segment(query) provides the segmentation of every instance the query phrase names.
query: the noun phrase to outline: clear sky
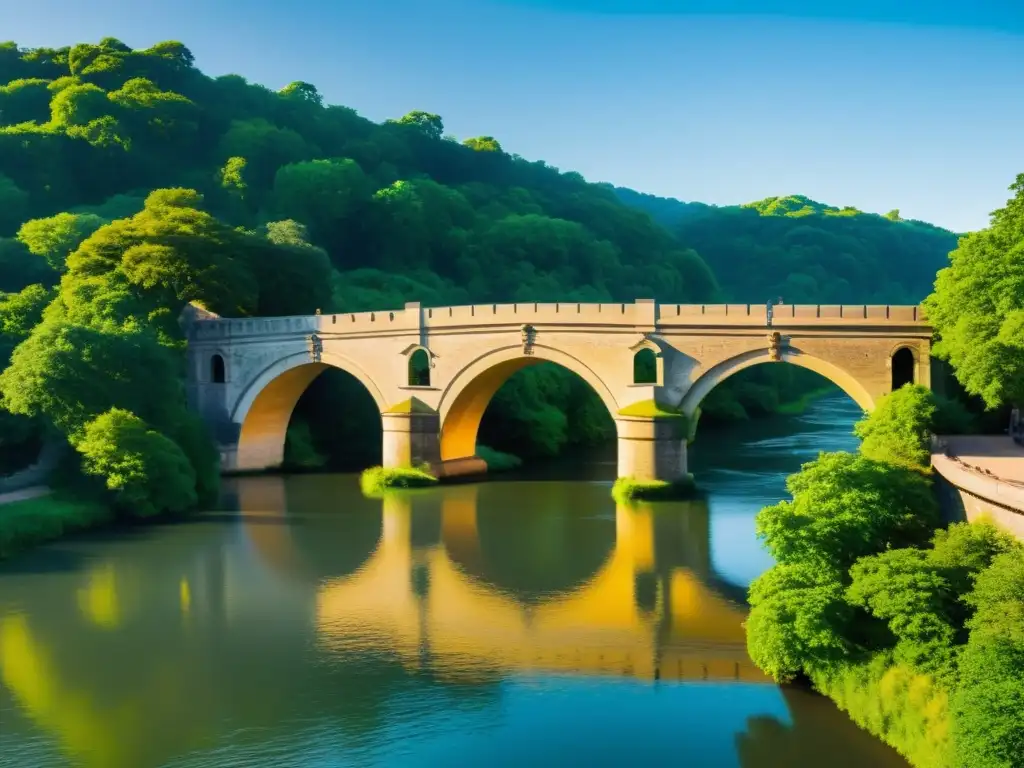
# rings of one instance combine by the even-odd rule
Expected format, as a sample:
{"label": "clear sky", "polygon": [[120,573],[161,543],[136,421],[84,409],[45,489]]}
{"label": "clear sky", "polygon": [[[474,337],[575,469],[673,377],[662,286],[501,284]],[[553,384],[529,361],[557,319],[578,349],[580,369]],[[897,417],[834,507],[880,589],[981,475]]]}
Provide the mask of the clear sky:
{"label": "clear sky", "polygon": [[329,102],[344,104],[377,121],[419,108],[440,114],[454,137],[493,135],[510,151],[600,180],[686,200],[730,205],[780,194],[803,194],[827,203],[883,212],[898,207],[904,217],[925,219],[961,232],[981,227],[1009,195],[1007,187],[1024,168],[1024,0],[481,0],[90,0],[31,0],[4,14],[1,35],[27,47],[95,41],[110,34],[137,48],[165,39],[182,40],[208,74],[236,73],[276,89],[294,80],[313,82]]}

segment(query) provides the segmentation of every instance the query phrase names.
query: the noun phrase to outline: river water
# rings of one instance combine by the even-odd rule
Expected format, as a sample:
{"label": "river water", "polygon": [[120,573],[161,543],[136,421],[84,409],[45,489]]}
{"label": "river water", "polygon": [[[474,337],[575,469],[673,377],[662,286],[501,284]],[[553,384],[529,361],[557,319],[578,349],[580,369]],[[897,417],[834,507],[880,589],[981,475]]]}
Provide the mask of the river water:
{"label": "river water", "polygon": [[566,766],[672,765],[756,768],[906,766],[896,754],[855,726],[827,700],[806,691],[776,686],[749,661],[744,646],[745,587],[772,562],[753,535],[757,509],[784,497],[784,478],[820,451],[853,448],[854,403],[841,397],[819,400],[801,417],[781,417],[700,436],[690,459],[706,500],[626,508],[610,500],[613,457],[599,458],[582,467],[554,466],[527,476],[395,495],[383,501],[362,499],[354,475],[244,478],[227,482],[222,509],[187,523],[97,534],[46,547],[0,567],[0,766],[112,768],[274,766]]}

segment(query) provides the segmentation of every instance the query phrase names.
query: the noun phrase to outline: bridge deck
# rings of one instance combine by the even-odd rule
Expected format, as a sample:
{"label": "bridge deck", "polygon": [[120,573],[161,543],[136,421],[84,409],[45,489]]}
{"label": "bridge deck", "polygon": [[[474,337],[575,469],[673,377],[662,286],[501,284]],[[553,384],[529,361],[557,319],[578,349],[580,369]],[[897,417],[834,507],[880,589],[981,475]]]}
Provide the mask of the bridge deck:
{"label": "bridge deck", "polygon": [[1007,436],[986,436],[970,435],[968,436],[950,436],[941,438],[945,441],[947,455],[965,465],[969,469],[1008,483],[1024,485],[1024,446],[1017,444]]}
{"label": "bridge deck", "polygon": [[975,520],[988,515],[998,525],[1024,541],[1024,448],[1006,436],[950,436],[937,438],[933,443],[931,462],[933,467],[959,494],[959,505],[954,501],[953,515],[957,514],[961,506],[967,520]]}

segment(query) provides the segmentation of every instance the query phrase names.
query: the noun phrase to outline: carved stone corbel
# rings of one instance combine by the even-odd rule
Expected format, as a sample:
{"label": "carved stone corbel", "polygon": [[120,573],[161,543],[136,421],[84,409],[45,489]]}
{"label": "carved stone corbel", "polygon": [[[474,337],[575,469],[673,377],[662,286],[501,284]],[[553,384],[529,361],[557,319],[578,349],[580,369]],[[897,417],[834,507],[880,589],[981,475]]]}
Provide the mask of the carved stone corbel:
{"label": "carved stone corbel", "polygon": [[317,363],[321,362],[321,358],[323,349],[323,343],[319,336],[315,333],[314,333],[307,337],[307,346],[311,362]]}
{"label": "carved stone corbel", "polygon": [[526,324],[521,325],[521,338],[523,346],[523,351],[524,355],[533,355],[533,347],[536,336],[536,330],[532,325]]}

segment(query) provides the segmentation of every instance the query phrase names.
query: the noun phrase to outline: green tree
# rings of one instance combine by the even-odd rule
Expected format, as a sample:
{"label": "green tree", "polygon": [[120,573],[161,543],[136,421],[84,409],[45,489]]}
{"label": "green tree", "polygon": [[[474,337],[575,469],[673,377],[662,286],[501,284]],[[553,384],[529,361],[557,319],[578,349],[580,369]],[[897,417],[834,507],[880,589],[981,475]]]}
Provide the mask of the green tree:
{"label": "green tree", "polygon": [[823,666],[848,657],[855,648],[845,635],[853,619],[853,609],[844,599],[843,584],[834,570],[805,563],[778,564],[757,578],[750,586],[749,597],[751,609],[746,625],[749,653],[755,664],[779,682],[788,681],[816,665]]}
{"label": "green tree", "polygon": [[961,682],[952,700],[954,742],[957,749],[957,765],[967,768],[992,768],[1017,765],[1024,750],[1024,653],[1024,554],[1018,544],[1015,551],[1004,552],[993,559],[991,566],[978,574],[975,588],[966,598],[976,611],[969,624],[971,633],[961,658]]}
{"label": "green tree", "polygon": [[1014,195],[1003,208],[993,213],[989,228],[963,236],[957,248],[949,255],[949,265],[937,274],[934,293],[925,301],[928,317],[940,337],[932,353],[951,362],[958,380],[968,392],[980,396],[990,408],[1006,402],[1024,403],[1024,174],[1019,174],[1010,188]]}
{"label": "green tree", "polygon": [[107,333],[97,329],[66,323],[57,306],[14,351],[10,365],[0,375],[0,393],[4,407],[12,413],[33,417],[42,415],[66,434],[76,433],[90,420],[113,407],[121,407],[131,411],[158,428],[173,426],[184,406],[184,395],[175,360],[150,331]]}
{"label": "green tree", "polygon": [[889,545],[902,546],[923,543],[939,517],[929,480],[919,472],[846,453],[822,453],[817,459],[804,465],[799,473],[787,478],[787,489],[794,498],[762,509],[756,520],[757,531],[775,558],[781,562],[814,564],[818,567],[846,571],[860,557],[877,552]]}
{"label": "green tree", "polygon": [[180,513],[194,507],[197,502],[194,470],[181,449],[167,437],[147,427],[146,423],[126,410],[113,407],[85,424],[81,434],[74,441],[75,448],[82,455],[82,466],[86,474],[102,477],[108,489],[113,492],[116,506],[131,515],[144,518],[167,512]]}
{"label": "green tree", "polygon": [[930,390],[920,385],[906,385],[900,389],[882,397],[874,409],[855,425],[854,432],[862,441],[860,448],[861,454],[870,459],[895,465],[927,471],[930,464],[929,432],[937,410],[934,398]]}
{"label": "green tree", "polygon": [[335,160],[316,160],[282,166],[277,172],[274,180],[271,207],[276,216],[285,219],[296,219],[309,227],[315,242],[336,249],[344,240],[346,227],[361,203],[368,201],[371,190],[367,178],[358,164],[348,159]]}
{"label": "green tree", "polygon": [[0,173],[0,235],[13,231],[24,217],[28,209],[28,194],[17,186],[10,178]]}
{"label": "green tree", "polygon": [[49,81],[42,78],[13,80],[0,88],[0,125],[13,125],[26,122],[45,123],[50,116],[49,107],[51,95],[48,87]]}
{"label": "green tree", "polygon": [[463,141],[464,145],[478,152],[495,152],[500,153],[503,151],[499,142],[494,138],[490,136],[480,136],[482,137],[468,138]]}
{"label": "green tree", "polygon": [[52,270],[58,273],[65,272],[67,258],[82,242],[105,223],[103,219],[93,214],[85,213],[79,214],[61,213],[50,217],[26,221],[19,229],[17,237],[32,253],[43,258]]}
{"label": "green tree", "polygon": [[442,118],[438,115],[419,110],[408,112],[405,116],[395,121],[389,121],[400,125],[414,128],[427,138],[435,140],[440,140],[444,133],[444,127]]}

